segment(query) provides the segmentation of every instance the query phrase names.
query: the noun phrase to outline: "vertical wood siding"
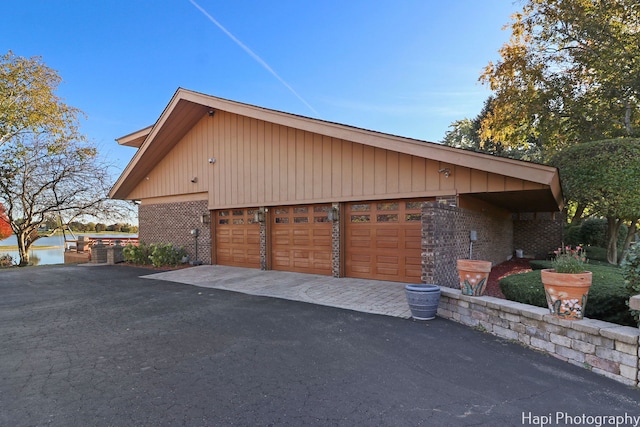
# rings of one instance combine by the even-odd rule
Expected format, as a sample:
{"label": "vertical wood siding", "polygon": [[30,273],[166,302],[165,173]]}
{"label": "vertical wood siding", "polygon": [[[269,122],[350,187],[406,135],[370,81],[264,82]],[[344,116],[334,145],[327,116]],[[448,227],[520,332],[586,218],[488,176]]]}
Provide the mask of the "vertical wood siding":
{"label": "vertical wood siding", "polygon": [[[426,197],[445,193],[456,194],[534,189],[542,189],[546,186],[495,174],[466,168],[295,129],[218,110],[213,117],[206,116],[192,128],[138,185],[129,197],[133,199],[185,194],[208,191],[210,207],[251,206],[337,201],[389,197]],[[448,179],[438,170],[448,167],[452,173]],[[208,164],[208,158],[216,158],[216,163]],[[197,182],[190,182],[197,177]]]}

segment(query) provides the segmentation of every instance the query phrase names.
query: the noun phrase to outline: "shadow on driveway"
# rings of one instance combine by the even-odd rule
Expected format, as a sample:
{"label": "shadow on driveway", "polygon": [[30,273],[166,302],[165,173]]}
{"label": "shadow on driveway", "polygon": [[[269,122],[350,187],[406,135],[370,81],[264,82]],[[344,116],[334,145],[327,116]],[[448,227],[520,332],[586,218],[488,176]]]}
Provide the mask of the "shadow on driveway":
{"label": "shadow on driveway", "polygon": [[0,426],[98,426],[341,425],[510,426],[535,424],[535,417],[552,416],[553,425],[568,425],[556,416],[640,416],[639,391],[545,355],[446,320],[421,322],[149,279],[138,278],[151,272],[124,266],[44,266],[35,268],[0,270]]}

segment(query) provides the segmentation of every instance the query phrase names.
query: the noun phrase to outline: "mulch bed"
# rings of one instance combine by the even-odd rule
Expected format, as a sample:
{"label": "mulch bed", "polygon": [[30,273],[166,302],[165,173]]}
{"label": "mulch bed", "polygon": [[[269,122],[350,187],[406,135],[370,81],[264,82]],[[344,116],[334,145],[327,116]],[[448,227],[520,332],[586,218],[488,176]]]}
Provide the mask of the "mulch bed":
{"label": "mulch bed", "polygon": [[532,271],[528,259],[513,258],[513,259],[502,263],[493,267],[489,276],[486,288],[485,289],[485,295],[491,296],[504,299],[505,297],[500,289],[498,282],[501,279],[512,274],[516,274],[518,273]]}

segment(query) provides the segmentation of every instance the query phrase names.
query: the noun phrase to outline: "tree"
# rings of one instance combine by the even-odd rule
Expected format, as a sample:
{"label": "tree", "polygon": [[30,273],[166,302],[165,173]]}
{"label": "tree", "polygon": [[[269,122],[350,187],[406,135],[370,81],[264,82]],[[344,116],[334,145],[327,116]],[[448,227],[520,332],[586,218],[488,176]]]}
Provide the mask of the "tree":
{"label": "tree", "polygon": [[61,79],[57,72],[46,66],[39,57],[26,58],[17,56],[10,51],[6,54],[0,56],[0,147],[18,135],[27,135],[48,134],[51,140],[62,140],[69,139],[69,135],[77,132],[77,117],[81,112],[77,109],[66,105],[55,93]]}
{"label": "tree", "polygon": [[453,122],[449,127],[451,130],[447,131],[442,142],[445,145],[505,157],[521,160],[536,161],[540,161],[540,153],[535,144],[531,144],[527,147],[514,148],[492,138],[483,138],[481,132],[482,121],[488,116],[493,113],[493,97],[489,97],[485,102],[483,108],[477,117],[472,120],[467,118]]}
{"label": "tree", "polygon": [[501,141],[511,147],[520,148],[538,144],[550,154],[575,143],[611,138],[640,136],[640,80],[637,75],[640,61],[640,9],[636,0],[527,0],[521,12],[514,15],[510,26],[512,37],[499,51],[501,58],[498,62],[488,64],[480,79],[495,92],[492,110],[482,122],[481,138]]}
{"label": "tree", "polygon": [[566,148],[552,159],[552,164],[559,168],[565,196],[570,200],[587,207],[593,214],[607,218],[608,230],[607,258],[610,263],[617,264],[617,238],[621,225],[625,222],[629,223],[627,242],[630,242],[629,236],[635,234],[640,213],[640,139],[623,138],[583,143]]}
{"label": "tree", "polygon": [[12,234],[12,231],[9,219],[6,213],[4,206],[0,202],[0,240],[4,240]]}
{"label": "tree", "polygon": [[107,198],[110,176],[107,166],[99,161],[96,147],[79,133],[77,121],[80,111],[61,102],[55,94],[55,90],[60,80],[56,72],[48,68],[37,58],[27,59],[15,56],[10,52],[0,58],[0,140],[0,202],[4,203],[12,231],[17,236],[20,265],[29,264],[29,248],[40,236],[37,230],[53,216],[60,218],[60,227],[84,215],[102,215],[110,202]]}

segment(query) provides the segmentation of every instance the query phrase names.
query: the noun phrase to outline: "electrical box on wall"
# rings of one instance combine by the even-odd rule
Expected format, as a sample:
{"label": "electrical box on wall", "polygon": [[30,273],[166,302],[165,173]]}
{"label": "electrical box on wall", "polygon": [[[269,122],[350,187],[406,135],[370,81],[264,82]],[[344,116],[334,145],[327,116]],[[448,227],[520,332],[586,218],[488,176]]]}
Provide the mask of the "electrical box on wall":
{"label": "electrical box on wall", "polygon": [[476,242],[477,240],[477,231],[475,230],[471,230],[470,233],[470,241],[472,242]]}

